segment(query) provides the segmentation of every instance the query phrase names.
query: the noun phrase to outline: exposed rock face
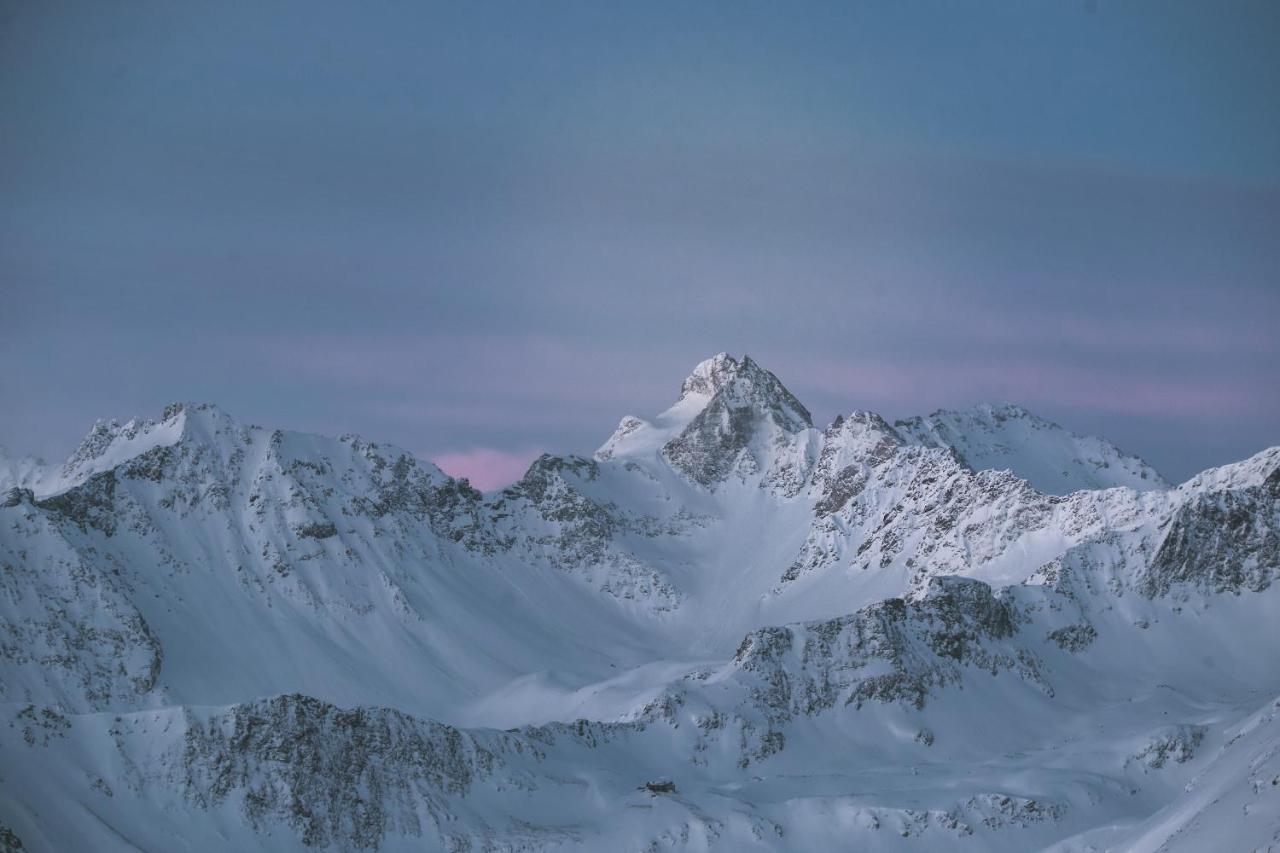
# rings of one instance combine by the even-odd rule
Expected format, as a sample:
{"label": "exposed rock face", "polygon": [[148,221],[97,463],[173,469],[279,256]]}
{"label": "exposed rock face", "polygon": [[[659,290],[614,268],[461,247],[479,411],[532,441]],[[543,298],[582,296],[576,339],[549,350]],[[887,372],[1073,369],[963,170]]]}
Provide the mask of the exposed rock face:
{"label": "exposed rock face", "polygon": [[1206,726],[1194,725],[1182,725],[1161,732],[1153,736],[1146,746],[1132,758],[1152,769],[1162,769],[1168,762],[1185,763],[1194,758],[1208,730]]}
{"label": "exposed rock face", "polygon": [[1168,594],[1176,585],[1186,584],[1217,592],[1265,589],[1280,570],[1280,467],[1276,467],[1262,484],[1248,488],[1200,494],[1178,507],[1164,524],[1164,533],[1142,581],[1141,590],[1151,596]]}
{"label": "exposed rock face", "polygon": [[[213,807],[235,796],[249,825],[265,830],[278,823],[291,827],[306,846],[376,849],[388,833],[416,837],[428,830],[433,837],[450,835],[450,801],[465,796],[477,779],[490,779],[502,766],[501,756],[455,728],[379,708],[340,709],[309,697],[291,695],[238,706],[204,720],[188,714],[180,761],[187,798],[200,807]],[[500,751],[517,742],[508,737],[496,736],[489,739]]]}
{"label": "exposed rock face", "polygon": [[34,503],[34,494],[31,489],[18,487],[12,487],[6,492],[2,501],[0,501],[0,507],[5,508],[15,507],[23,503]]}
{"label": "exposed rock face", "polygon": [[965,411],[938,410],[930,415],[897,421],[894,426],[908,441],[930,447],[945,447],[954,450],[959,458],[975,469],[1012,469],[1038,489],[1049,494],[1064,494],[1083,489],[1097,489],[1121,485],[1139,490],[1164,489],[1171,486],[1157,471],[1138,457],[1125,453],[1104,439],[1074,434],[1053,423],[1037,417],[1020,406],[1007,405],[981,405]]}
{"label": "exposed rock face", "polygon": [[[68,517],[61,507],[83,505],[67,500],[49,514],[27,503],[6,509],[3,522],[15,536],[0,539],[0,656],[4,675],[0,682],[0,701],[57,704],[80,712],[132,704],[156,687],[163,660],[162,646],[131,599],[130,591],[107,565],[105,572],[90,555],[82,555],[58,528],[57,520]],[[105,512],[95,518],[111,519]],[[91,483],[102,482],[100,474]]]}
{"label": "exposed rock face", "polygon": [[98,424],[66,465],[8,476],[0,505],[0,776],[22,782],[0,806],[0,847],[89,850],[125,839],[139,849],[169,849],[177,836],[212,849],[521,850],[578,849],[805,850],[846,847],[1036,850],[1114,825],[1175,826],[1190,782],[1219,784],[1245,816],[1278,814],[1267,789],[1275,749],[1270,698],[1280,694],[1276,574],[1280,569],[1280,447],[1171,488],[1135,459],[1006,406],[897,422],[857,411],[821,430],[775,376],[751,361],[720,355],[696,367],[672,408],[649,420],[628,416],[594,458],[544,455],[511,487],[487,496],[393,446],[244,426],[211,405],[174,404],[158,419]]}
{"label": "exposed rock face", "polygon": [[812,476],[813,489],[819,497],[814,507],[816,516],[826,517],[846,506],[862,492],[878,469],[895,458],[897,452],[904,444],[902,437],[877,414],[866,412],[856,412],[846,417],[840,415],[824,433],[823,447]]}
{"label": "exposed rock face", "polygon": [[77,525],[82,531],[87,527],[94,528],[109,536],[116,531],[117,517],[114,501],[117,476],[115,471],[110,470],[92,476],[82,484],[76,486],[61,494],[41,501],[40,506]]}
{"label": "exposed rock face", "polygon": [[[874,444],[859,423],[851,440],[855,447],[868,447],[848,464],[838,465],[843,440],[849,441],[849,421],[844,421],[823,451],[813,477],[811,491],[817,498],[809,534],[789,568],[781,575],[782,588],[805,575],[843,565],[863,571],[901,569],[911,580],[911,587],[919,590],[934,573],[968,572],[1011,559],[1012,549],[1051,531],[1058,544],[1081,542],[1112,527],[1129,525],[1158,510],[1159,502],[1129,490],[1079,492],[1063,498],[1041,494],[1009,472],[970,469],[950,450],[928,449],[897,443],[894,434],[873,428]],[[1042,559],[1047,561],[1059,552],[1045,549]]]}
{"label": "exposed rock face", "polygon": [[719,398],[732,408],[753,408],[767,416],[783,429],[793,432],[812,426],[812,418],[807,409],[782,384],[775,375],[759,366],[747,355],[740,362],[726,353],[720,353],[711,359],[700,363],[682,384],[680,399],[684,400],[692,396],[707,397],[710,401]]}
{"label": "exposed rock face", "polygon": [[598,462],[578,457],[556,457],[544,454],[535,461],[519,482],[503,491],[494,504],[499,531],[504,531],[503,548],[523,556],[541,558],[558,569],[575,574],[603,592],[619,600],[641,602],[660,612],[679,606],[680,592],[656,569],[618,541],[626,537],[650,537],[660,532],[656,518],[629,515],[615,504],[597,501],[583,493],[582,487],[599,478]]}
{"label": "exposed rock face", "polygon": [[680,434],[663,446],[663,456],[672,466],[703,486],[713,487],[735,472],[748,475],[766,468],[770,457],[762,449],[787,444],[791,435],[812,427],[811,415],[773,375],[745,356],[740,363],[723,353],[698,366],[682,387],[681,400],[695,396],[707,398],[701,409]]}
{"label": "exposed rock face", "polygon": [[995,596],[988,585],[965,578],[935,577],[920,600],[888,599],[841,619],[757,631],[745,638],[732,664],[751,678],[751,696],[765,715],[779,724],[792,715],[809,715],[841,705],[860,707],[867,701],[902,702],[922,709],[931,692],[962,680],[965,667],[974,667],[995,674],[1002,670],[1014,670],[1046,688],[1035,653],[1007,642],[1018,632],[1016,612],[1008,602]]}

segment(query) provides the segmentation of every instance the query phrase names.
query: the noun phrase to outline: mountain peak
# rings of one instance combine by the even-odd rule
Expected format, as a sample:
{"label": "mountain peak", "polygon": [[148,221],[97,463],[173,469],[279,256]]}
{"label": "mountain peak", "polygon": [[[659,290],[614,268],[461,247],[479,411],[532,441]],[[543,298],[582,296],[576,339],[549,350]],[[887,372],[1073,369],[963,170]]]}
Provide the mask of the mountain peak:
{"label": "mountain peak", "polygon": [[721,395],[728,407],[736,409],[752,406],[769,413],[779,425],[793,432],[812,427],[812,418],[808,410],[781,382],[775,375],[745,355],[739,360],[726,353],[722,352],[698,364],[681,385],[680,404],[693,398],[703,403]]}
{"label": "mountain peak", "polygon": [[58,469],[50,469],[40,481],[32,484],[40,494],[54,494],[75,486],[93,476],[158,448],[172,446],[189,441],[211,446],[237,446],[242,439],[243,428],[227,413],[213,403],[178,402],[167,405],[158,419],[134,417],[125,421],[100,419],[94,424],[73,454]]}
{"label": "mountain peak", "polygon": [[709,487],[723,481],[734,471],[764,471],[774,465],[779,447],[813,426],[810,413],[782,384],[777,377],[745,356],[740,361],[722,353],[698,365],[683,385],[681,400],[661,418],[680,413],[680,431],[662,446],[662,454],[668,463],[694,481]]}
{"label": "mountain peak", "polygon": [[[692,395],[710,397],[731,381],[742,368],[742,364],[726,352],[721,352],[699,363],[682,383],[679,400],[683,400]],[[744,357],[743,362],[750,362],[749,358]]]}
{"label": "mountain peak", "polygon": [[797,433],[812,427],[812,418],[806,407],[769,371],[747,356],[737,359],[723,351],[699,363],[682,383],[680,397],[669,409],[649,420],[631,416],[624,417],[612,436],[594,455],[601,460],[622,456],[645,455],[659,450],[697,424],[707,427],[713,421],[736,421],[740,430],[761,419],[771,422],[786,432]]}

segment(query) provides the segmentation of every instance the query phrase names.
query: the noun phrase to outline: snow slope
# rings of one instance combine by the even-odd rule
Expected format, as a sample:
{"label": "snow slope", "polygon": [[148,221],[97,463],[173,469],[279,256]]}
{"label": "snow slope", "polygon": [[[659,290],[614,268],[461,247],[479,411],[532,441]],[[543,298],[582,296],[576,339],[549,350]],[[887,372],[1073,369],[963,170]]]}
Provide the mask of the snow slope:
{"label": "snow slope", "polygon": [[[1280,446],[1168,489],[1142,462],[1011,409],[890,423],[857,411],[822,429],[776,377],[749,359],[719,355],[694,368],[671,409],[649,420],[628,416],[593,458],[542,456],[514,486],[486,496],[395,447],[245,426],[212,405],[174,404],[157,421],[99,424],[62,468],[11,483],[0,504],[0,787],[0,842],[30,850],[463,850],[1159,849],[1224,849],[1280,843],[1274,703],[1280,692]],[[1105,487],[1039,491],[1030,481],[1047,477]]]}

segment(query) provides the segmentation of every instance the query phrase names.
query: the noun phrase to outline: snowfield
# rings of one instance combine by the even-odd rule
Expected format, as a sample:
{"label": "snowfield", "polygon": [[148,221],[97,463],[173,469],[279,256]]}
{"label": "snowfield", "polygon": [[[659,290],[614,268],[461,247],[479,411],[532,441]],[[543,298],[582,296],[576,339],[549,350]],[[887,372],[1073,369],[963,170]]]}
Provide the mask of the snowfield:
{"label": "snowfield", "polygon": [[1172,851],[1280,849],[1280,446],[1173,487],[1148,465],[1099,438],[1078,436],[1011,405],[890,422],[856,411],[823,428],[770,371],[723,353],[695,367],[671,409],[648,419],[628,415],[592,458],[543,456],[511,487],[485,495],[394,446],[245,426],[212,405],[173,404],[158,419],[98,424],[64,466],[0,459],[0,813],[0,850],[749,851],[753,850]]}

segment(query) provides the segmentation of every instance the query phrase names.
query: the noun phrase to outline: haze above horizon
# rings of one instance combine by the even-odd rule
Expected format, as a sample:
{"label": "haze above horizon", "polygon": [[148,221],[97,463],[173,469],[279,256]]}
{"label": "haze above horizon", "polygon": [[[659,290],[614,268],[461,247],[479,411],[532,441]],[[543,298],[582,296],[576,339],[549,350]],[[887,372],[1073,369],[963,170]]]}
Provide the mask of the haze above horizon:
{"label": "haze above horizon", "polygon": [[651,415],[671,404],[689,367],[718,350],[752,354],[825,422],[850,409],[873,409],[890,419],[988,401],[1014,401],[1077,432],[1103,435],[1177,480],[1280,441],[1280,101],[1280,7],[1273,3],[992,3],[976,8],[940,3],[817,4],[788,12],[762,4],[655,5],[610,11],[591,4],[368,8],[291,4],[6,6],[0,16],[0,356],[4,361],[0,443],[60,460],[98,417],[154,416],[172,399],[212,400],[244,420],[331,434],[355,432],[480,471],[513,470],[536,451],[591,453],[625,414]]}

